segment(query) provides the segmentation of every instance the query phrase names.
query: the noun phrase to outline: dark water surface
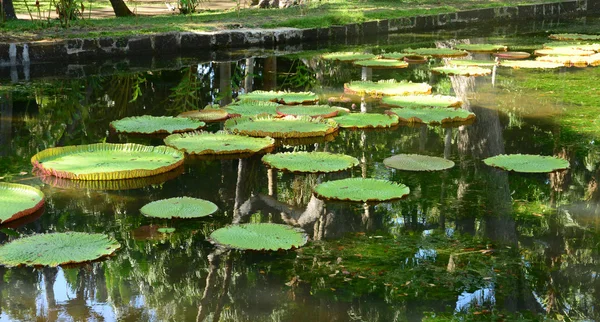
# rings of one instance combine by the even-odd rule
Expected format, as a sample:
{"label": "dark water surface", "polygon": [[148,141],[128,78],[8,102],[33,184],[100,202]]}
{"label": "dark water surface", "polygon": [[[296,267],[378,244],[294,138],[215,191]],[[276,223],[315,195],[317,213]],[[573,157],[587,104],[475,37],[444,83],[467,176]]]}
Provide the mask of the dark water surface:
{"label": "dark water surface", "polygon": [[[280,56],[260,55],[232,62],[195,63],[193,57],[180,68],[137,71],[117,70],[95,76],[38,78],[15,83],[3,79],[0,89],[0,175],[4,181],[38,185],[48,197],[45,213],[34,221],[0,231],[0,244],[13,240],[15,231],[23,235],[45,232],[81,231],[111,234],[123,247],[106,261],[70,268],[0,268],[0,321],[372,321],[565,319],[600,320],[600,227],[599,212],[600,148],[596,142],[599,103],[586,93],[600,82],[598,67],[538,71],[498,68],[494,77],[449,77],[430,74],[429,67],[444,64],[442,59],[400,70],[374,70],[319,59],[320,50]],[[460,97],[477,118],[473,124],[451,127],[429,126],[402,126],[385,131],[340,131],[336,138],[277,147],[277,151],[328,151],[353,155],[362,163],[350,171],[328,175],[296,175],[267,170],[258,156],[244,159],[218,160],[187,159],[184,167],[162,176],[106,186],[94,186],[31,174],[30,156],[48,147],[102,142],[131,142],[159,145],[162,139],[109,135],[109,122],[130,115],[173,115],[212,103],[226,105],[238,92],[260,89],[314,90],[325,103],[328,97],[342,95],[344,82],[362,79],[407,79],[432,84],[435,93]],[[459,42],[519,45],[523,51],[548,41],[544,29],[597,30],[597,20],[587,19],[569,25],[525,26],[526,35],[503,29],[394,36],[365,48],[378,52],[430,46],[447,47]],[[292,224],[306,229],[311,241],[301,250],[270,253],[247,253],[219,250],[205,240],[209,233],[223,225],[245,222],[271,222]],[[310,195],[314,184],[332,179],[363,176],[386,179],[409,185],[412,194],[405,200],[374,205],[323,202]],[[185,195],[210,200],[221,208],[212,218],[193,220],[160,220],[143,217],[138,210],[149,201]],[[527,153],[559,156],[570,160],[571,170],[550,174],[512,174],[486,166],[481,159],[503,153]],[[452,170],[432,173],[408,173],[385,168],[382,159],[398,153],[417,153],[448,158],[457,164]],[[384,112],[377,102],[356,103],[356,111]],[[177,232],[167,235],[156,232],[157,227],[175,227]],[[472,59],[491,59],[490,54],[474,54]],[[223,125],[213,124],[208,129],[217,131]]]}

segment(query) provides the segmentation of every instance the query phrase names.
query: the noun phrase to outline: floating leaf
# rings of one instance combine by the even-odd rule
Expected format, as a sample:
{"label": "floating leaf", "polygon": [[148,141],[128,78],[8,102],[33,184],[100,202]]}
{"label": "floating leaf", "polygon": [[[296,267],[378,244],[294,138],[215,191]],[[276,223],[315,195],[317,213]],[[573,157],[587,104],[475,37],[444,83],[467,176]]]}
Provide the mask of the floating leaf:
{"label": "floating leaf", "polygon": [[165,234],[170,234],[175,232],[177,230],[174,228],[170,228],[165,227],[161,228],[159,228],[156,230],[160,233]]}
{"label": "floating leaf", "polygon": [[277,108],[277,114],[285,116],[298,116],[319,117],[328,118],[336,116],[340,111],[345,109],[339,107],[335,107],[327,105],[305,105],[301,106],[282,106]]}
{"label": "floating leaf", "polygon": [[390,111],[398,115],[401,121],[412,123],[439,124],[457,122],[465,122],[474,120],[475,114],[462,109],[446,108],[394,108]]}
{"label": "floating leaf", "polygon": [[263,117],[258,117],[254,119],[246,118],[235,118],[228,120],[225,124],[225,129],[234,133],[252,136],[263,137],[269,136],[275,138],[296,138],[320,136],[325,136],[333,133],[338,130],[338,124],[330,119],[326,119],[305,117],[298,117],[288,116],[283,118]]}
{"label": "floating leaf", "polygon": [[224,109],[228,111],[230,115],[245,116],[255,116],[263,114],[272,115],[277,115],[276,108],[281,105],[273,102],[263,101],[255,101],[243,100],[227,105]]}
{"label": "floating leaf", "polygon": [[195,119],[206,122],[217,122],[225,120],[230,116],[227,111],[223,109],[217,108],[208,108],[208,107],[201,110],[196,110],[184,112],[178,115],[177,117],[182,117]]}
{"label": "floating leaf", "polygon": [[507,46],[502,45],[488,44],[457,44],[455,47],[456,49],[469,51],[470,52],[487,52],[485,53],[492,52],[505,51],[507,50]]}
{"label": "floating leaf", "polygon": [[164,139],[165,144],[190,154],[201,155],[224,154],[234,154],[257,153],[269,150],[273,148],[275,143],[274,139],[268,137],[262,138],[257,138],[227,133],[227,132],[220,131],[216,133],[204,132],[197,132],[171,135]]}
{"label": "floating leaf", "polygon": [[410,171],[437,171],[451,168],[455,165],[453,161],[438,157],[414,154],[398,154],[383,160],[384,164],[389,167],[401,170]]}
{"label": "floating leaf", "polygon": [[431,71],[435,73],[444,74],[450,76],[480,76],[489,75],[492,73],[492,69],[483,68],[475,66],[453,66],[455,67],[447,66],[439,67],[431,68]]}
{"label": "floating leaf", "polygon": [[425,83],[415,83],[404,81],[398,82],[394,80],[381,80],[377,82],[365,81],[353,81],[349,83],[345,83],[344,86],[345,92],[352,94],[385,95],[403,95],[426,94],[431,93],[431,86]]}
{"label": "floating leaf", "polygon": [[77,232],[69,232],[65,233],[57,233],[39,234],[17,239],[5,245],[0,247],[0,264],[8,267],[21,266],[46,266],[55,267],[61,265],[82,263],[95,260],[113,254],[116,250],[120,248],[120,244],[112,238],[103,234],[92,234]]}
{"label": "floating leaf", "polygon": [[409,108],[436,107],[459,107],[462,105],[462,101],[454,96],[434,95],[409,95],[405,96],[387,96],[382,98],[382,106],[395,106]]}
{"label": "floating leaf", "polygon": [[322,55],[321,58],[323,59],[330,60],[349,61],[362,60],[371,59],[376,57],[376,55],[372,54],[365,53],[347,52],[335,52],[331,53],[327,53]]}
{"label": "floating leaf", "polygon": [[341,154],[336,154],[325,152],[288,152],[284,153],[270,154],[263,156],[262,161],[269,167],[291,172],[304,173],[324,173],[341,171],[355,166],[359,164],[359,161],[353,157]]}
{"label": "floating leaf", "polygon": [[587,51],[596,51],[596,52],[600,51],[600,44],[598,43],[589,43],[569,42],[550,42],[552,43],[547,43],[543,45],[544,48],[559,49],[565,48],[570,49],[582,50]]}
{"label": "floating leaf", "polygon": [[183,117],[175,117],[142,115],[144,116],[127,117],[110,123],[110,127],[118,133],[137,134],[166,134],[186,132],[195,130],[205,126],[204,122],[195,119]]}
{"label": "floating leaf", "polygon": [[515,69],[525,68],[526,69],[553,69],[557,68],[564,67],[564,65],[560,63],[544,62],[540,61],[528,60],[504,60],[500,62],[500,66],[507,67],[511,67]]}
{"label": "floating leaf", "polygon": [[165,146],[146,146],[132,143],[126,144],[99,143],[95,144],[49,148],[38,153],[31,158],[32,163],[42,174],[71,179],[84,180],[112,180],[136,178],[151,176],[170,171],[183,164],[184,154],[176,149]]}
{"label": "floating leaf", "polygon": [[595,54],[595,51],[591,50],[583,50],[572,48],[566,48],[562,47],[560,48],[553,48],[539,49],[534,51],[535,54],[539,56],[549,55],[558,56],[589,56]]}
{"label": "floating leaf", "polygon": [[511,155],[499,155],[492,157],[483,160],[486,165],[497,167],[509,171],[532,173],[544,173],[567,169],[570,167],[569,162],[566,160],[558,157],[522,154],[513,154]]}
{"label": "floating leaf", "polygon": [[459,57],[468,55],[467,51],[453,49],[443,48],[426,48],[410,49],[404,49],[404,52],[413,54],[429,56],[440,58],[441,57]]}
{"label": "floating leaf", "polygon": [[306,244],[308,238],[303,230],[291,226],[271,223],[247,223],[249,224],[231,225],[218,229],[211,233],[209,237],[209,241],[215,244],[229,248],[245,250],[254,250],[258,251],[269,250],[273,251],[280,250],[286,250],[298,248]]}
{"label": "floating leaf", "polygon": [[313,188],[314,193],[319,199],[328,200],[363,202],[379,202],[400,199],[409,194],[410,190],[407,186],[389,181],[369,178],[349,178],[346,179],[330,181],[319,184]]}
{"label": "floating leaf", "polygon": [[591,40],[600,40],[600,35],[592,34],[588,34],[568,33],[564,33],[562,34],[553,34],[549,35],[550,40],[551,39],[560,40],[586,40],[584,41]]}
{"label": "floating leaf", "polygon": [[382,58],[387,59],[403,60],[405,57],[410,55],[412,54],[404,53],[393,52],[391,53],[385,53],[381,55]]}
{"label": "floating leaf", "polygon": [[492,54],[496,57],[504,59],[510,59],[514,60],[530,58],[531,54],[526,52],[500,52]]}
{"label": "floating leaf", "polygon": [[218,206],[209,201],[201,199],[188,197],[177,197],[175,198],[163,199],[149,203],[143,206],[139,211],[145,216],[150,217],[170,219],[173,218],[198,218],[208,216],[212,214],[218,210]]}
{"label": "floating leaf", "polygon": [[299,92],[277,91],[264,91],[259,90],[244,94],[241,94],[237,97],[241,100],[268,101],[287,105],[310,104],[316,104],[319,100],[318,96],[314,93],[310,92]]}
{"label": "floating leaf", "polygon": [[39,190],[33,187],[21,184],[7,183],[0,182],[0,223],[3,223],[15,220],[26,216],[32,214],[40,209],[44,204],[44,194]]}
{"label": "floating leaf", "polygon": [[589,62],[597,62],[593,60],[590,61],[588,58],[592,56],[542,56],[535,59],[541,62],[546,62],[559,63],[567,67],[575,66],[580,67],[584,67],[588,66]]}
{"label": "floating leaf", "polygon": [[472,66],[487,67],[491,67],[497,65],[497,62],[493,60],[462,60],[452,59],[454,60],[449,60],[446,62],[448,65],[459,66]]}
{"label": "floating leaf", "polygon": [[408,63],[394,59],[370,59],[368,60],[363,60],[355,61],[354,64],[358,66],[364,67],[377,68],[404,68],[408,67]]}
{"label": "floating leaf", "polygon": [[352,129],[363,128],[388,128],[399,124],[399,120],[397,116],[393,114],[360,113],[350,113],[344,115],[332,118],[337,122],[341,128],[348,128]]}

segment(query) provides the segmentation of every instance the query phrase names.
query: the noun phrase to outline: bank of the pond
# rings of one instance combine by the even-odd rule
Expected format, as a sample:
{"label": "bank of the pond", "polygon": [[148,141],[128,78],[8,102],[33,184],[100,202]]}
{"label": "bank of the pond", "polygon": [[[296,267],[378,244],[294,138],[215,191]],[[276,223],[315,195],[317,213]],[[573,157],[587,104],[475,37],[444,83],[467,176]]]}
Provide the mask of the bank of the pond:
{"label": "bank of the pond", "polygon": [[[8,24],[2,28],[3,35],[0,39],[0,66],[23,65],[60,60],[74,60],[79,59],[173,54],[203,50],[212,50],[228,48],[264,47],[269,48],[306,43],[330,43],[356,44],[377,34],[450,28],[479,23],[498,23],[580,16],[600,12],[600,0],[576,0],[557,2],[519,5],[512,2],[486,4],[486,8],[476,8],[482,4],[457,1],[461,6],[436,5],[403,9],[386,8],[347,12],[337,9],[298,17],[301,8],[262,11],[250,10],[239,13],[210,13],[191,17],[183,21],[181,17],[156,17],[91,20],[73,30],[59,31],[41,27],[29,21]],[[362,7],[363,3],[354,3],[354,10]],[[155,19],[149,28],[146,19]],[[124,26],[117,27],[114,21]]]}

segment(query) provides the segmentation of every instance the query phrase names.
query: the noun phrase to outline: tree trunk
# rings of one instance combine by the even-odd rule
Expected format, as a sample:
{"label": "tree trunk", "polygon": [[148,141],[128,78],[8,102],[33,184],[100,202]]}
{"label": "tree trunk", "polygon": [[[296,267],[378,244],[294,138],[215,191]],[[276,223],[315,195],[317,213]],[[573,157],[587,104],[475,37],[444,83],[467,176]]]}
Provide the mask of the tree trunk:
{"label": "tree trunk", "polygon": [[113,8],[114,12],[117,17],[121,17],[134,16],[134,15],[127,6],[123,0],[110,0],[110,2]]}
{"label": "tree trunk", "polygon": [[1,6],[2,4],[3,9],[2,11],[6,20],[16,20],[17,18],[15,12],[15,10],[13,4],[13,0],[0,0]]}

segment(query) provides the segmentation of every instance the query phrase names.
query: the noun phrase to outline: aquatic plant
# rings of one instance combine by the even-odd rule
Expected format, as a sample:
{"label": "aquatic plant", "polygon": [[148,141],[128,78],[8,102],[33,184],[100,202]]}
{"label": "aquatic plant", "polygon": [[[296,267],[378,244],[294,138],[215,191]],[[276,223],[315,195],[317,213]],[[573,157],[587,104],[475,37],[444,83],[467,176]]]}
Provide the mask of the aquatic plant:
{"label": "aquatic plant", "polygon": [[256,153],[266,151],[274,147],[275,140],[269,137],[262,138],[258,138],[241,135],[232,134],[222,131],[216,133],[206,132],[196,132],[171,135],[164,139],[165,144],[187,153],[196,155],[227,154],[235,154]]}
{"label": "aquatic plant", "polygon": [[217,229],[211,233],[208,239],[211,243],[228,248],[243,250],[267,251],[288,250],[298,248],[306,244],[309,238],[302,229],[286,225],[267,223],[247,223],[249,224],[232,225]]}
{"label": "aquatic plant", "polygon": [[381,80],[377,82],[367,81],[354,81],[344,84],[344,89],[346,93],[353,94],[364,94],[380,96],[383,95],[403,95],[426,94],[431,93],[431,86],[425,83],[414,83],[406,81],[401,81],[399,82],[392,79],[390,80]]}
{"label": "aquatic plant", "polygon": [[164,134],[179,133],[193,131],[205,126],[205,123],[199,120],[185,117],[178,117],[156,116],[144,115],[142,116],[128,117],[110,122],[110,128],[118,133],[135,134]]}
{"label": "aquatic plant", "polygon": [[578,67],[584,67],[588,66],[590,60],[588,58],[592,56],[542,56],[535,59],[541,62],[546,62],[559,63],[567,67],[575,66]]}
{"label": "aquatic plant", "polygon": [[224,107],[224,108],[230,115],[241,116],[254,116],[264,114],[273,116],[277,114],[276,109],[280,104],[272,102],[266,101],[256,101],[244,100],[235,102]]}
{"label": "aquatic plant", "polygon": [[225,129],[234,133],[238,134],[261,137],[286,138],[296,138],[320,136],[325,136],[333,133],[338,130],[338,124],[330,119],[326,119],[306,117],[297,117],[289,116],[281,118],[265,117],[261,116],[253,119],[243,117],[230,119],[225,124]]}
{"label": "aquatic plant", "polygon": [[442,74],[450,76],[482,76],[489,75],[493,72],[490,69],[473,66],[445,66],[443,67],[436,67],[429,69],[434,73]]}
{"label": "aquatic plant", "polygon": [[44,203],[44,194],[38,189],[27,185],[11,183],[0,182],[0,224],[16,220],[34,213],[43,207]]}
{"label": "aquatic plant", "polygon": [[328,118],[336,116],[341,111],[347,110],[342,108],[326,105],[304,105],[302,106],[281,106],[277,108],[276,113],[283,116],[300,116],[317,117]]}
{"label": "aquatic plant", "polygon": [[211,108],[207,107],[201,110],[197,110],[187,111],[180,114],[176,117],[182,117],[195,119],[206,122],[217,122],[226,120],[230,116],[226,110],[219,108]]}
{"label": "aquatic plant", "polygon": [[510,59],[514,60],[530,58],[531,54],[527,52],[521,52],[513,51],[511,52],[505,52],[493,53],[493,56],[504,59]]}
{"label": "aquatic plant", "polygon": [[403,60],[405,57],[411,55],[411,54],[406,53],[392,52],[390,53],[385,53],[381,55],[382,58],[387,59]]}
{"label": "aquatic plant", "polygon": [[288,152],[264,155],[261,161],[269,167],[285,171],[297,173],[323,173],[343,171],[359,164],[358,159],[347,155],[324,152],[308,152],[301,151],[297,152]]}
{"label": "aquatic plant", "polygon": [[377,57],[376,55],[367,53],[345,52],[334,52],[332,53],[328,53],[321,55],[321,58],[327,60],[351,61],[360,60],[372,59]]}
{"label": "aquatic plant", "polygon": [[58,147],[46,149],[34,155],[31,159],[31,163],[44,175],[51,175],[63,178],[82,180],[112,180],[136,178],[151,176],[170,171],[183,164],[184,154],[176,149],[165,146],[146,146],[132,143],[126,144],[99,143],[97,144]]}
{"label": "aquatic plant", "polygon": [[490,67],[494,66],[498,64],[499,63],[493,60],[464,60],[453,59],[446,62],[448,65],[459,66],[473,66],[486,67]]}
{"label": "aquatic plant", "polygon": [[558,49],[565,48],[572,49],[588,51],[596,51],[596,52],[600,51],[600,44],[598,43],[589,43],[573,42],[559,41],[555,41],[557,42],[552,42],[543,44],[543,48]]}
{"label": "aquatic plant", "polygon": [[384,69],[389,68],[406,68],[410,65],[406,62],[395,59],[383,59],[377,58],[379,59],[374,59],[354,61],[354,65],[361,66],[361,67],[380,68]]}
{"label": "aquatic plant", "polygon": [[277,91],[266,91],[259,90],[248,93],[238,95],[238,99],[243,100],[268,101],[286,105],[309,104],[314,104],[318,102],[319,98],[315,93],[311,92],[299,92]]}
{"label": "aquatic plant", "polygon": [[589,56],[595,54],[595,51],[591,50],[584,50],[573,48],[560,47],[558,48],[548,48],[535,50],[533,54],[540,56],[549,55],[560,56],[564,55],[569,56]]}
{"label": "aquatic plant", "polygon": [[398,115],[401,121],[411,123],[440,124],[456,122],[467,122],[475,119],[475,114],[462,109],[446,108],[392,108],[390,111]]}
{"label": "aquatic plant", "polygon": [[455,45],[456,49],[469,51],[470,52],[492,52],[505,51],[507,50],[507,46],[503,45],[487,44],[459,44]]}
{"label": "aquatic plant", "polygon": [[525,154],[512,154],[510,155],[499,155],[484,159],[483,162],[487,165],[503,169],[509,171],[532,173],[544,173],[567,169],[571,166],[567,160],[561,158],[550,156],[533,155]]}
{"label": "aquatic plant", "polygon": [[316,197],[323,200],[351,201],[356,202],[380,202],[401,199],[410,193],[410,189],[404,185],[385,180],[366,178],[350,178],[346,179],[329,181],[319,184],[314,187],[313,191]]}
{"label": "aquatic plant", "polygon": [[467,51],[445,48],[423,48],[413,49],[409,48],[404,50],[404,52],[412,54],[430,56],[438,58],[445,57],[456,57],[467,56],[468,52]]}
{"label": "aquatic plant", "polygon": [[414,154],[398,154],[383,160],[383,163],[387,166],[391,168],[408,171],[437,171],[452,168],[455,164],[453,161],[438,157]]}
{"label": "aquatic plant", "polygon": [[122,246],[115,239],[103,234],[92,234],[77,232],[67,232],[65,233],[55,233],[39,234],[17,239],[5,245],[0,247],[0,264],[8,267],[21,266],[46,266],[55,267],[61,265],[82,263],[99,259],[111,255]]}
{"label": "aquatic plant", "polygon": [[344,115],[332,118],[337,122],[341,128],[353,129],[376,128],[389,128],[399,124],[399,119],[397,115],[391,113],[389,114],[365,113],[349,113]]}
{"label": "aquatic plant", "polygon": [[389,107],[387,106],[410,108],[433,107],[459,107],[462,105],[462,101],[456,97],[452,96],[440,95],[409,95],[405,96],[386,96],[382,98],[382,106]]}
{"label": "aquatic plant", "polygon": [[600,35],[594,34],[590,34],[568,33],[563,33],[561,34],[552,34],[548,36],[550,39],[561,40],[585,40],[583,41],[592,40],[600,40]]}
{"label": "aquatic plant", "polygon": [[500,66],[507,67],[511,67],[515,69],[521,69],[519,68],[530,69],[553,69],[557,68],[564,67],[564,65],[560,63],[547,62],[530,60],[503,60],[500,62]]}
{"label": "aquatic plant", "polygon": [[198,218],[208,216],[212,214],[218,210],[218,206],[209,201],[201,199],[188,197],[177,197],[175,198],[164,199],[148,203],[141,208],[140,211],[143,215],[149,217],[170,219],[175,218]]}

